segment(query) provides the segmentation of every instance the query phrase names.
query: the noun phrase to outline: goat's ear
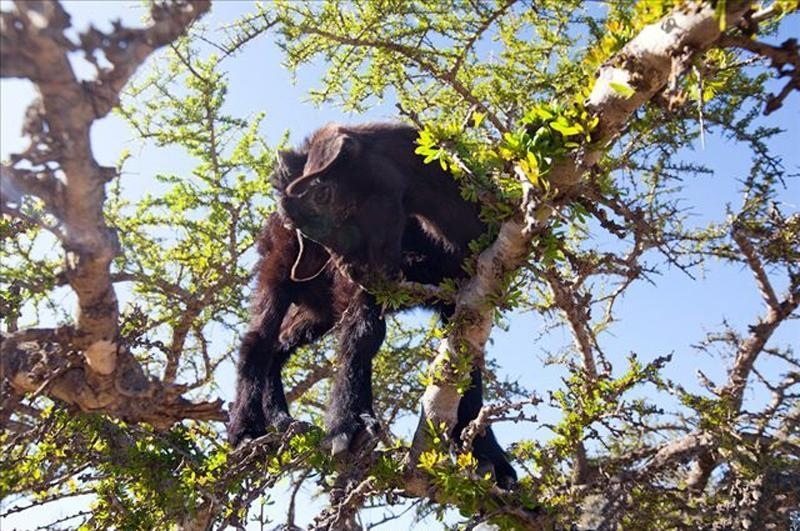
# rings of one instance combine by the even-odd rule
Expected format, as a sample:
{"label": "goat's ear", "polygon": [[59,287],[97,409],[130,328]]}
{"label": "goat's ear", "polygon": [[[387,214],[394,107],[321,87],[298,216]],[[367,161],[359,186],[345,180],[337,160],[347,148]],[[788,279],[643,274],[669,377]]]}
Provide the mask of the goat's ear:
{"label": "goat's ear", "polygon": [[276,165],[270,177],[271,184],[280,191],[284,191],[291,182],[301,176],[308,157],[307,153],[290,150],[279,150],[276,155]]}
{"label": "goat's ear", "polygon": [[336,163],[347,159],[351,159],[357,156],[361,148],[359,140],[352,135],[339,131],[332,131],[331,134],[320,135],[313,139],[309,149],[308,158],[301,176],[289,184],[286,189],[287,195],[301,195],[313,179],[320,177]]}
{"label": "goat's ear", "polygon": [[321,274],[331,258],[329,253],[322,245],[307,238],[298,231],[296,232],[299,245],[298,255],[297,256],[291,270],[291,280],[297,282],[303,282],[312,280]]}

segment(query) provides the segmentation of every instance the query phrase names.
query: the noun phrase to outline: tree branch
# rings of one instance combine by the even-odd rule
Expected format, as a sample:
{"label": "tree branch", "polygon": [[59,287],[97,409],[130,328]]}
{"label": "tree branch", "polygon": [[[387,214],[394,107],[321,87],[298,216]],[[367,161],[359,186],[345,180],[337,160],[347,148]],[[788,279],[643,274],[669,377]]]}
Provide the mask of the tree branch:
{"label": "tree branch", "polygon": [[[530,187],[526,199],[524,222],[516,219],[505,223],[496,242],[481,254],[476,275],[459,294],[453,334],[444,341],[430,371],[434,376],[447,366],[452,344],[460,345],[466,335],[477,365],[482,364],[483,348],[491,327],[490,309],[485,305],[486,295],[496,292],[507,273],[516,269],[524,256],[531,237],[543,229],[548,220],[567,199],[580,191],[582,177],[600,158],[605,151],[605,145],[615,138],[634,111],[659,92],[675,74],[675,58],[701,53],[712,45],[720,36],[719,24],[711,8],[706,6],[688,11],[678,9],[657,23],[647,27],[601,68],[586,106],[601,119],[593,135],[593,144],[578,151],[574,157],[556,165],[549,174],[552,185],[560,191],[560,196],[548,204],[537,203]],[[444,421],[448,427],[453,425],[458,396],[454,388],[439,382],[427,388],[423,400],[423,414],[410,451],[410,464],[414,467],[425,446],[424,427],[429,418],[436,424]],[[700,453],[709,443],[702,435],[667,446],[655,456],[649,469],[657,469],[676,459],[688,459]],[[727,20],[734,25],[747,9],[746,2],[728,2]],[[618,83],[626,84],[635,90],[632,95],[622,95],[612,87]],[[458,317],[467,314],[470,318],[460,322]]]}
{"label": "tree branch", "polygon": [[[785,40],[779,48],[741,35],[726,35],[720,41],[720,46],[741,48],[764,58],[770,59],[772,68],[776,70],[778,77],[789,77],[789,80],[777,96],[771,94],[767,102],[764,112],[765,116],[781,107],[786,97],[794,90],[800,91],[800,54],[798,50],[798,43],[796,37]],[[784,69],[786,65],[791,65],[793,69]]]}
{"label": "tree branch", "polygon": [[87,412],[101,411],[130,422],[148,422],[159,428],[167,428],[175,422],[189,418],[199,420],[227,420],[221,401],[192,403],[180,397],[181,386],[173,387],[147,377],[134,357],[124,349],[119,352],[118,369],[112,376],[98,377],[88,366],[87,359],[76,354],[77,350],[73,346],[78,333],[71,326],[52,329],[24,329],[12,334],[0,334],[0,376],[19,393],[43,393]]}
{"label": "tree branch", "polygon": [[[635,111],[665,87],[674,71],[673,64],[676,57],[703,53],[721,37],[720,25],[711,6],[704,4],[678,8],[659,21],[646,27],[600,68],[595,85],[587,101],[587,108],[600,119],[593,135],[593,143],[578,150],[573,157],[554,165],[549,175],[552,186],[561,192],[557,198],[547,203],[536,202],[534,192],[529,186],[523,215],[504,223],[495,242],[479,255],[475,275],[458,293],[452,331],[442,342],[429,370],[435,382],[427,387],[423,397],[423,412],[411,447],[409,471],[413,471],[421,454],[427,446],[425,427],[430,419],[436,426],[443,421],[449,430],[454,426],[459,396],[454,385],[436,375],[451,373],[451,353],[460,352],[459,346],[467,345],[477,367],[482,365],[485,345],[492,327],[492,307],[487,303],[489,296],[501,291],[504,279],[521,265],[528,253],[531,238],[545,228],[551,216],[571,197],[578,193],[583,175],[599,161],[609,143],[618,136],[625,123]],[[749,2],[728,1],[726,19],[730,25],[735,25],[749,8]],[[633,88],[633,93],[625,96],[612,87],[622,82]]]}
{"label": "tree branch", "polygon": [[[119,310],[110,269],[111,260],[120,252],[116,231],[107,225],[104,216],[105,184],[117,175],[114,169],[100,166],[94,159],[90,143],[91,123],[107,114],[118,103],[119,93],[132,74],[155,49],[174,40],[211,6],[207,0],[192,2],[180,1],[166,5],[154,4],[151,9],[152,22],[143,29],[127,29],[117,22],[109,35],[92,28],[80,36],[80,44],[72,43],[65,35],[71,19],[58,2],[16,2],[14,10],[0,14],[0,41],[2,45],[1,77],[26,77],[35,84],[40,97],[27,109],[24,132],[31,140],[31,147],[22,154],[10,156],[14,164],[2,166],[4,212],[14,213],[8,205],[20,202],[25,195],[38,197],[60,222],[58,234],[65,252],[65,277],[78,299],[76,323],[62,349],[58,342],[66,338],[51,335],[38,342],[25,339],[31,333],[3,340],[3,348],[9,357],[3,359],[4,374],[18,389],[28,392],[42,391],[87,410],[106,410],[126,418],[159,422],[178,420],[177,410],[199,418],[222,418],[220,405],[190,404],[175,397],[174,389],[149,384],[137,360],[118,343]],[[95,80],[78,81],[72,69],[67,53],[82,49],[99,70]],[[132,396],[128,393],[154,395],[164,392],[162,399],[174,402],[175,410],[158,412],[158,399],[148,414],[146,401],[125,406],[120,396]],[[92,55],[100,49],[112,66],[100,69]],[[30,377],[35,367],[48,379]],[[72,351],[84,354],[81,360],[72,355]],[[32,169],[19,168],[20,162]]]}

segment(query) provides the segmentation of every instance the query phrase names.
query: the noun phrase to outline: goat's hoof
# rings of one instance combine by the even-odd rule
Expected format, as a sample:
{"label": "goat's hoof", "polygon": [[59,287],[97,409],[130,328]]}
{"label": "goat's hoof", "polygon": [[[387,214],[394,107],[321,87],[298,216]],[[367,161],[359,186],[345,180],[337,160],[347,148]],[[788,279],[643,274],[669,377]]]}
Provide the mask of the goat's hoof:
{"label": "goat's hoof", "polygon": [[517,483],[517,478],[516,473],[513,469],[510,464],[505,461],[497,461],[485,460],[478,456],[478,466],[476,472],[478,476],[485,477],[487,473],[493,477],[498,487],[503,490],[507,491],[511,491],[515,490]]}
{"label": "goat's hoof", "polygon": [[330,442],[331,450],[331,456],[336,457],[348,451],[350,444],[351,435],[347,433],[341,433],[331,438]]}
{"label": "goat's hoof", "polygon": [[274,431],[280,433],[285,432],[295,421],[288,413],[281,411],[272,414],[266,419],[267,429],[269,431]]}
{"label": "goat's hoof", "polygon": [[370,413],[362,413],[354,420],[337,429],[332,429],[327,443],[330,447],[332,457],[343,456],[347,454],[359,454],[365,451],[371,450],[377,444],[380,431],[380,424]]}
{"label": "goat's hoof", "polygon": [[228,439],[231,446],[235,449],[241,448],[253,440],[265,434],[266,430],[262,427],[251,427],[247,428],[244,426],[240,426],[229,426],[228,431]]}

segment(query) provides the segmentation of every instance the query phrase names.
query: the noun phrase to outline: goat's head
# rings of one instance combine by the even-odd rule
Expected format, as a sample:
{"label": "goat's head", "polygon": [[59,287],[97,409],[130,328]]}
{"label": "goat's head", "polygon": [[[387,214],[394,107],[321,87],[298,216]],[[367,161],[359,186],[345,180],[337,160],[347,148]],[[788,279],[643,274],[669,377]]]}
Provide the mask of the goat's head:
{"label": "goat's head", "polygon": [[[294,174],[294,178],[286,184],[281,202],[281,207],[293,224],[309,237],[328,245],[340,252],[349,251],[357,242],[359,235],[353,233],[352,222],[357,207],[358,193],[358,186],[350,177],[341,173],[347,172],[347,162],[351,141],[346,137],[336,137],[327,141],[311,143],[302,171]],[[292,160],[281,163],[291,164]]]}
{"label": "goat's head", "polygon": [[302,170],[298,171],[300,161],[295,152],[281,152],[280,164],[289,170],[285,173],[292,176],[280,187],[283,191],[280,206],[286,217],[309,238],[324,245],[356,270],[396,274],[399,263],[401,239],[406,219],[403,211],[401,194],[393,175],[394,169],[377,153],[371,153],[356,132],[346,131],[333,125],[319,130],[308,142],[308,149]]}

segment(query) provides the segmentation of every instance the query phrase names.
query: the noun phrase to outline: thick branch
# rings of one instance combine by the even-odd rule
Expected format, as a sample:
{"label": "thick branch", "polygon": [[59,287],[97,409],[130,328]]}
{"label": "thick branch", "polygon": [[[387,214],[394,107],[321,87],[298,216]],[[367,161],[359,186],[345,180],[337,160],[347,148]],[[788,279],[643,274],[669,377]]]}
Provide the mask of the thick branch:
{"label": "thick branch", "polygon": [[102,411],[130,422],[148,422],[159,428],[166,428],[175,422],[187,418],[199,420],[226,420],[221,401],[192,403],[180,397],[181,387],[164,386],[161,382],[149,379],[141,372],[141,367],[131,354],[121,350],[117,370],[112,376],[99,376],[89,369],[85,358],[76,354],[71,347],[77,332],[68,326],[56,329],[28,329],[0,336],[0,375],[17,391],[23,393],[45,394],[87,412]]}
{"label": "thick branch", "polygon": [[48,170],[40,171],[34,171],[14,168],[9,165],[0,164],[0,179],[2,183],[0,187],[0,200],[4,206],[10,204],[20,205],[24,195],[40,198],[48,211],[58,218],[63,214],[64,184],[56,178],[53,172]]}
{"label": "thick branch", "polygon": [[[94,370],[107,374],[114,370],[114,344],[117,332],[118,310],[116,297],[109,274],[110,261],[120,251],[116,233],[106,225],[102,210],[105,197],[104,185],[114,174],[113,170],[100,167],[94,159],[89,140],[89,129],[94,120],[105,115],[117,101],[117,95],[130,76],[155,48],[169,42],[185,31],[186,27],[209,7],[207,2],[175,4],[168,8],[155,6],[152,11],[154,22],[143,30],[128,30],[118,25],[113,33],[96,42],[99,31],[91,30],[81,38],[86,51],[92,44],[102,48],[114,68],[100,70],[97,81],[78,82],[66,54],[77,48],[62,33],[70,26],[69,17],[57,2],[19,2],[13,12],[3,14],[2,23],[3,58],[2,77],[25,76],[34,82],[41,96],[29,109],[26,118],[26,131],[36,145],[37,159],[30,161],[35,167],[43,164],[43,156],[63,171],[63,182],[45,174],[4,168],[4,178],[7,174],[20,193],[39,196],[62,223],[67,277],[79,300],[76,342],[86,349]],[[24,161],[27,154],[11,158]]]}
{"label": "thick branch", "polygon": [[[39,197],[60,223],[56,235],[61,239],[65,253],[64,276],[79,300],[75,326],[65,344],[58,346],[63,337],[46,337],[44,343],[20,339],[4,340],[3,373],[18,389],[27,392],[44,392],[86,410],[102,409],[125,418],[158,422],[180,418],[158,408],[165,401],[176,406],[174,410],[209,418],[222,418],[218,403],[206,410],[179,399],[174,388],[162,388],[149,382],[133,356],[118,344],[119,309],[110,269],[111,260],[120,252],[116,231],[107,225],[103,212],[106,183],[117,175],[114,169],[101,167],[93,157],[90,141],[91,123],[107,114],[118,101],[119,92],[133,73],[155,49],[176,39],[195,20],[210,8],[207,0],[192,2],[180,1],[164,5],[154,4],[151,10],[152,23],[142,29],[127,29],[116,23],[110,35],[91,29],[80,36],[80,45],[71,42],[64,33],[70,26],[70,18],[58,2],[16,2],[14,10],[0,14],[0,41],[2,45],[1,77],[26,77],[35,84],[40,97],[27,109],[23,133],[29,137],[32,145],[23,154],[11,155],[12,165],[2,165],[4,211],[14,215],[8,204],[19,204],[24,195]],[[99,71],[95,80],[79,82],[73,71],[67,54],[82,48]],[[93,55],[97,49],[103,52],[112,68],[100,68]],[[141,403],[130,400],[131,392],[136,396],[148,395]],[[31,372],[35,368],[42,374],[41,379]]]}
{"label": "thick branch", "polygon": [[[450,365],[450,352],[458,352],[453,346],[467,343],[478,367],[482,364],[484,348],[491,330],[493,310],[487,302],[487,296],[499,293],[504,278],[519,267],[527,255],[530,239],[546,225],[550,217],[578,188],[583,175],[600,160],[609,142],[616,138],[633,112],[663,89],[674,71],[673,65],[676,57],[702,53],[716,42],[721,35],[720,26],[712,7],[691,5],[676,9],[657,23],[647,26],[619,52],[601,67],[586,106],[601,119],[594,133],[594,143],[577,152],[574,157],[554,165],[549,177],[554,187],[560,191],[560,197],[546,205],[530,200],[525,207],[524,221],[520,218],[505,222],[496,241],[479,256],[476,274],[458,294],[456,314],[451,335],[443,341],[431,370],[436,383],[426,389],[423,399],[423,416],[416,432],[410,455],[413,468],[426,445],[424,433],[427,419],[453,426],[459,397],[454,385],[435,376]],[[748,2],[728,1],[726,19],[730,25],[735,25],[748,8]],[[619,83],[626,84],[634,90],[633,95],[623,95],[612,86]]]}

